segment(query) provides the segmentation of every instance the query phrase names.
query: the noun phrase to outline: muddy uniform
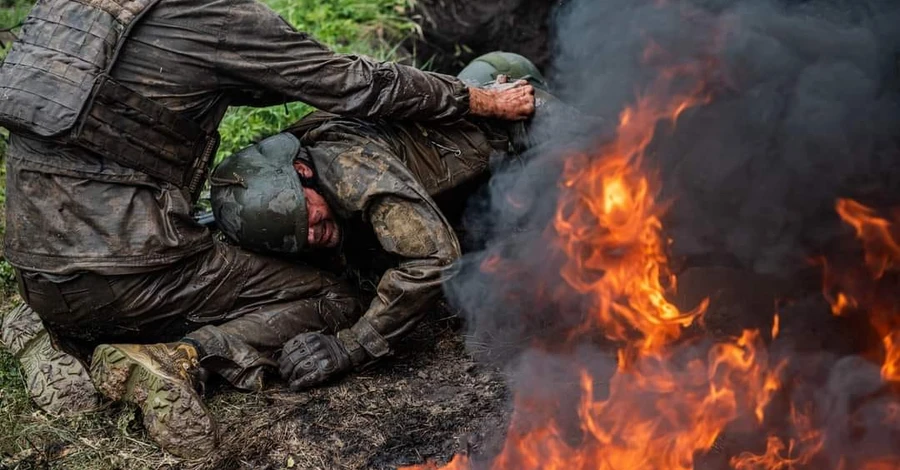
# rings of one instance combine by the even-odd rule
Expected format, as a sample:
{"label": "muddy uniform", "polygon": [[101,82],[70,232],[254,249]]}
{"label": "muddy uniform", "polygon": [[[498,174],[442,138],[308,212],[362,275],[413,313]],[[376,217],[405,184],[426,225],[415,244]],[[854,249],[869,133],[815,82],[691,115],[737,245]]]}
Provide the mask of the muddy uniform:
{"label": "muddy uniform", "polygon": [[[305,190],[312,189],[322,195],[344,229],[342,252],[353,276],[359,276],[361,286],[377,281],[367,312],[350,328],[329,332],[307,332],[288,340],[279,361],[280,372],[294,390],[315,386],[355,367],[388,354],[395,343],[419,321],[440,293],[451,264],[460,256],[459,240],[436,201],[444,201],[443,208],[458,206],[487,174],[490,157],[497,152],[504,158],[534,143],[526,124],[467,118],[441,124],[343,118],[320,112],[306,117],[284,133],[273,136],[226,159],[213,173],[211,201],[220,229],[232,240],[254,250],[290,256],[314,254],[306,250],[309,227]],[[493,86],[499,74],[530,80],[536,87],[544,84],[538,70],[524,57],[498,51],[479,58],[458,75],[473,86]],[[313,168],[314,177],[297,176],[294,166],[298,160]]]}
{"label": "muddy uniform", "polygon": [[[259,387],[260,365],[272,365],[268,353],[301,330],[338,328],[355,315],[356,297],[331,276],[305,267],[249,254],[233,247],[215,243],[206,229],[192,222],[190,191],[72,144],[12,132],[8,154],[6,257],[19,271],[23,297],[35,309],[62,345],[83,355],[95,343],[116,341],[149,342],[171,340],[185,334],[200,348],[205,363],[243,389]],[[455,78],[421,72],[412,68],[334,53],[306,35],[296,31],[271,10],[254,0],[161,0],[150,8],[129,34],[109,74],[115,81],[207,129],[216,129],[228,105],[271,105],[298,99],[328,111],[352,116],[418,120],[456,119],[468,111],[467,87]],[[42,50],[90,57],[89,51],[70,51],[74,44],[99,44],[71,37],[100,33],[96,14],[113,9],[121,21],[146,2],[81,3],[53,0],[40,3],[23,29],[23,37],[40,38]],[[75,67],[43,71],[23,42],[7,59],[6,69],[12,73],[69,75],[78,71]],[[95,111],[102,116],[104,107],[97,103]]]}
{"label": "muddy uniform", "polygon": [[[460,256],[459,241],[434,199],[486,173],[490,157],[494,152],[509,152],[509,139],[502,128],[473,120],[462,120],[445,125],[428,125],[413,123],[366,122],[350,119],[336,118],[309,130],[292,129],[304,145],[299,158],[312,162],[316,172],[318,189],[348,227],[365,227],[375,235],[381,249],[396,260],[396,264],[382,274],[373,299],[364,315],[352,328],[355,338],[371,357],[378,358],[388,353],[391,346],[414,326],[440,294],[442,285],[449,273],[447,267]],[[345,244],[349,245],[366,236],[347,229]],[[307,127],[301,122],[298,128]]]}

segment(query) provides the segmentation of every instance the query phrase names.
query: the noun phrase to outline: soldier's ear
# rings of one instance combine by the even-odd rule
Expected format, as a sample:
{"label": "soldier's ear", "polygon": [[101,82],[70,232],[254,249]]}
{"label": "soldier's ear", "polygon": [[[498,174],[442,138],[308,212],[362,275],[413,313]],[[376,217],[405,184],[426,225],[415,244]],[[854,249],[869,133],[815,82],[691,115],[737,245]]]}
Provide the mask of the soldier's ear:
{"label": "soldier's ear", "polygon": [[304,178],[313,178],[315,174],[313,169],[305,162],[301,160],[295,160],[293,165],[298,174]]}

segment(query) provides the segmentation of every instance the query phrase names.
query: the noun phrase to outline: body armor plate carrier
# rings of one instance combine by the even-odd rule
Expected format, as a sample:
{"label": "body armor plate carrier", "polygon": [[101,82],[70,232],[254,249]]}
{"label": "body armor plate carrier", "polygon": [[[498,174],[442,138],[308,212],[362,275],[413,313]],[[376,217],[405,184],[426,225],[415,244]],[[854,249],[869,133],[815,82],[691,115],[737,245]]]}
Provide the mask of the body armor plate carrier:
{"label": "body armor plate carrier", "polygon": [[207,129],[113,80],[109,74],[132,28],[159,0],[39,0],[24,23],[20,36],[0,67],[0,125],[29,136],[75,144],[118,163],[196,193],[202,184],[209,160],[218,146],[218,135],[215,129]]}

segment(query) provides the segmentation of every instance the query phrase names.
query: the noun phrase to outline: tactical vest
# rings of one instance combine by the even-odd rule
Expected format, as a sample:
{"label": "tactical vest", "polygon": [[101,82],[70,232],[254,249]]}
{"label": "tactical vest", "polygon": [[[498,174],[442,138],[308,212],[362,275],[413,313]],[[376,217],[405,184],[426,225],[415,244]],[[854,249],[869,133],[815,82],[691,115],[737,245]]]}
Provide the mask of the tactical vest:
{"label": "tactical vest", "polygon": [[217,148],[219,138],[215,129],[207,129],[113,80],[110,73],[129,34],[138,22],[159,0],[39,0],[25,21],[20,34],[0,68],[0,125],[28,136],[78,145],[110,160],[196,193],[202,183],[209,160]]}

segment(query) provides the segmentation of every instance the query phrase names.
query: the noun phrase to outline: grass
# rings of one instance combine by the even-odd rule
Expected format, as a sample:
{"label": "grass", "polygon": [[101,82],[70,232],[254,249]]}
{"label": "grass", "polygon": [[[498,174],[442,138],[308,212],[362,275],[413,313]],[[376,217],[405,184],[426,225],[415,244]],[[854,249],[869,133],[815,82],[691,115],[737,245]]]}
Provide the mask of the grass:
{"label": "grass", "polygon": [[[26,15],[32,2],[25,0],[4,1],[0,10],[0,30],[5,30],[19,24]],[[6,174],[5,161],[6,155],[7,131],[0,126],[0,241],[2,241],[5,233],[5,214],[2,210],[5,206],[6,195],[5,186]],[[12,267],[6,262],[2,255],[2,248],[0,248],[0,298],[9,297],[13,291],[15,283]],[[4,33],[0,33],[0,60],[4,57],[11,44],[4,37]]]}
{"label": "grass", "polygon": [[[163,453],[148,441],[135,411],[115,406],[73,418],[53,418],[37,410],[28,398],[16,360],[0,348],[0,468],[82,468],[86,469],[189,468],[205,467],[204,463],[185,463]],[[417,34],[417,26],[403,16],[412,0],[267,0],[268,4],[299,29],[308,33],[339,51],[359,53],[380,59],[409,61],[395,45],[410,35]],[[228,112],[221,125],[222,143],[218,157],[229,154],[264,136],[276,133],[311,110],[307,105],[296,103],[272,108],[234,108]],[[217,413],[248,408],[265,416],[271,399],[226,392],[212,399],[211,406]],[[17,25],[29,11],[31,1],[3,0],[0,4],[0,30]],[[20,301],[14,293],[12,270],[0,255],[0,314]],[[0,128],[0,210],[5,203],[5,172],[6,132]],[[241,469],[240,456],[218,462],[220,467]],[[3,236],[5,224],[0,216],[0,241]],[[4,44],[0,51],[0,59],[10,45]],[[234,427],[241,428],[242,420],[237,418]]]}
{"label": "grass", "polygon": [[[307,32],[340,52],[352,52],[386,60],[410,60],[399,52],[395,45],[409,35],[417,33],[417,26],[403,16],[408,6],[408,0],[333,0],[329,1],[303,0],[268,0],[268,4],[301,31]],[[301,103],[292,103],[287,105],[264,108],[239,107],[230,109],[219,128],[222,139],[217,158],[220,159],[237,151],[262,137],[276,133],[312,110],[311,106]]]}

